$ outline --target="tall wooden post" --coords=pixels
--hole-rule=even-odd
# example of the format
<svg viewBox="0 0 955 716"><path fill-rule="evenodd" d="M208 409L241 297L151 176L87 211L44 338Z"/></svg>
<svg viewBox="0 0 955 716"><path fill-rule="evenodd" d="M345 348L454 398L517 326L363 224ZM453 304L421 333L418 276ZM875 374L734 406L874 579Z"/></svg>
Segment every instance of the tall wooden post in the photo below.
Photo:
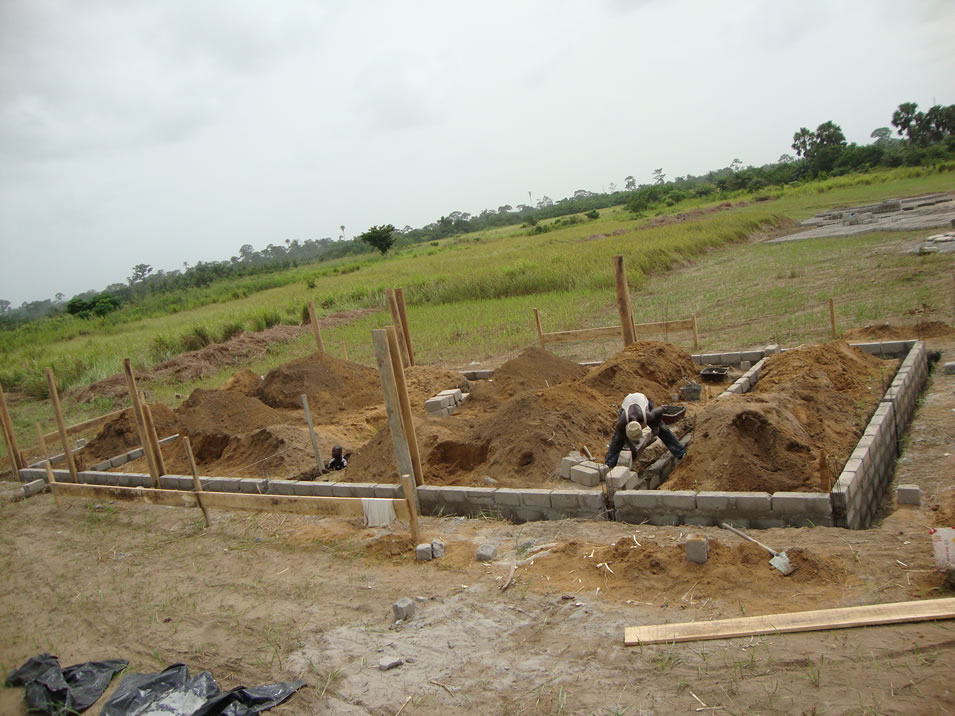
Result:
<svg viewBox="0 0 955 716"><path fill-rule="evenodd" d="M143 408L144 425L151 450L152 450L158 474L161 476L166 474L164 462L161 452L161 448L152 415L150 406L144 403Z"/></svg>
<svg viewBox="0 0 955 716"><path fill-rule="evenodd" d="M389 289L386 289L386 297L392 317L393 324L398 337L400 357L403 365L406 367L410 366L410 359L405 341L399 309L394 289Z"/></svg>
<svg viewBox="0 0 955 716"><path fill-rule="evenodd" d="M45 460L49 455L48 447L46 441L46 437L43 432L41 424L37 421L35 425L38 438L39 446L41 453L41 460Z"/></svg>
<svg viewBox="0 0 955 716"><path fill-rule="evenodd" d="M307 305L309 317L316 343L318 353L324 354L325 350L320 328L318 322L315 307L313 301L309 301Z"/></svg>
<svg viewBox="0 0 955 716"><path fill-rule="evenodd" d="M635 335L629 289L625 273L623 255L613 257L613 263L616 286L617 302L619 315L623 334L624 347L628 346L635 341Z"/></svg>
<svg viewBox="0 0 955 716"><path fill-rule="evenodd" d="M45 371L49 389L50 397L53 407L54 415L61 440L67 465L73 482L78 484L79 480L75 461L70 446L54 376L51 369L48 366Z"/></svg>
<svg viewBox="0 0 955 716"><path fill-rule="evenodd" d="M697 315L694 313L692 317L692 329L693 333L694 349L699 350L699 339L697 323Z"/></svg>
<svg viewBox="0 0 955 716"><path fill-rule="evenodd" d="M541 348L544 349L545 345L543 335L542 326L538 308L533 309L535 319L536 327Z"/></svg>
<svg viewBox="0 0 955 716"><path fill-rule="evenodd" d="M830 318L831 328L831 336L834 340L837 337L836 324L834 306L834 302L831 296L828 301L829 307Z"/></svg>
<svg viewBox="0 0 955 716"><path fill-rule="evenodd" d="M203 502L201 482L199 478L194 456L188 436L184 436L183 441L184 449L191 472L197 503L203 514L205 523L207 529L210 525L210 520L208 511Z"/></svg>
<svg viewBox="0 0 955 716"><path fill-rule="evenodd" d="M57 508L61 506L59 494L55 486L56 485L56 481L50 461L46 460L44 464L47 475L49 487L54 497L54 501Z"/></svg>
<svg viewBox="0 0 955 716"><path fill-rule="evenodd" d="M405 499L407 503L409 515L409 524L413 542L416 545L421 542L418 516L419 510L415 483L411 475L407 474L400 474L400 484L402 485Z"/></svg>
<svg viewBox="0 0 955 716"><path fill-rule="evenodd" d="M123 358L123 368L128 390L132 404L133 413L141 445L143 449L150 475L152 479L153 487L158 488L160 484L158 470L145 427L145 423L142 405L129 358Z"/></svg>
<svg viewBox="0 0 955 716"><path fill-rule="evenodd" d="M314 428L307 396L304 392L301 396L301 401L303 405L311 442L318 469L320 474L324 467L321 457L317 437Z"/></svg>
<svg viewBox="0 0 955 716"><path fill-rule="evenodd" d="M399 287L395 289L395 294L400 317L403 334L409 359L410 366L416 366L415 356L410 335L410 331L405 302L404 300L403 289Z"/></svg>
<svg viewBox="0 0 955 716"><path fill-rule="evenodd" d="M347 363L348 359L348 356L347 347L345 342L343 339L342 344L343 354L343 358Z"/></svg>
<svg viewBox="0 0 955 716"><path fill-rule="evenodd" d="M389 348L395 379L400 411L405 430L414 472L415 484L420 485L424 484L422 467L420 457L419 447L412 418L411 406L403 367L397 357L397 336L395 330L390 326L386 328Z"/></svg>
<svg viewBox="0 0 955 716"><path fill-rule="evenodd" d="M15 478L19 479L19 470L25 467L22 456L19 451L16 441L12 420L7 407L6 399L1 385L0 388L0 426Z"/></svg>
<svg viewBox="0 0 955 716"><path fill-rule="evenodd" d="M383 390L386 412L394 446L399 475L406 474L413 475L414 471L407 439L400 413L400 407L392 361L389 348L387 331L383 329L375 329L372 333L375 355Z"/></svg>

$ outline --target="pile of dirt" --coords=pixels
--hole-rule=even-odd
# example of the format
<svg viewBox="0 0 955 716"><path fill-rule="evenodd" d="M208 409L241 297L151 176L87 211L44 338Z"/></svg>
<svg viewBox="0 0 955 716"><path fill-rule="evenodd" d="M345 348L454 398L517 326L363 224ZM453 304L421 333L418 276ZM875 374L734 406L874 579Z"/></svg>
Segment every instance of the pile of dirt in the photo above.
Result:
<svg viewBox="0 0 955 716"><path fill-rule="evenodd" d="M305 429L291 425L272 425L248 433L236 434L217 433L201 435L192 441L197 463L201 465L203 474L236 476L241 477L266 477L283 479L290 475L298 473L315 464L311 451L310 440ZM165 459L168 471L181 474L189 469L181 450L174 450L170 458Z"/></svg>
<svg viewBox="0 0 955 716"><path fill-rule="evenodd" d="M302 408L301 395L306 393L312 413L324 413L358 409L383 402L382 393L376 369L344 361L328 354L313 354L276 367L265 376L257 395L265 404L277 408Z"/></svg>
<svg viewBox="0 0 955 716"><path fill-rule="evenodd" d="M424 411L423 403L442 390L459 388L465 393L471 392L471 384L461 373L424 365L410 366L404 370L406 384L412 409ZM379 388L380 403L383 404L384 399Z"/></svg>
<svg viewBox="0 0 955 716"><path fill-rule="evenodd" d="M858 328L851 329L843 333L844 340L860 341L870 339L875 340L893 340L918 339L943 337L955 334L955 330L940 321L923 321L912 325L892 325L888 323L871 324Z"/></svg>
<svg viewBox="0 0 955 716"><path fill-rule="evenodd" d="M476 384L471 397L449 418L418 417L416 431L427 483L434 484L516 487L540 487L549 479L554 481L561 457L585 444L600 460L615 423L620 400L628 393L642 389L659 401L665 400L695 369L688 353L664 343L642 342L631 346L577 379L570 377L580 368L536 348L529 350L503 367L502 389ZM395 482L397 478L390 431L385 425L371 440L356 451L341 480ZM521 384L550 386L520 391ZM516 391L504 400L498 392Z"/></svg>
<svg viewBox="0 0 955 716"><path fill-rule="evenodd" d="M222 390L234 391L245 395L252 396L256 394L262 386L263 378L247 369L243 369L232 375L221 387Z"/></svg>
<svg viewBox="0 0 955 716"><path fill-rule="evenodd" d="M105 424L97 435L91 439L76 457L79 470L98 462L112 458L141 446L139 435L131 407ZM150 408L158 437L161 439L180 432L180 427L178 419L174 412L163 404L152 404Z"/></svg>
<svg viewBox="0 0 955 716"><path fill-rule="evenodd" d="M750 584L753 591L772 589L795 582L804 586L836 582L842 575L822 559L805 550L791 549L786 552L797 569L787 578L769 564L769 555L765 550L751 543L729 545L710 539L708 561L704 564L688 563L683 544L663 545L651 542L640 542L628 536L610 545L597 545L571 541L552 549L549 554L537 558L526 573L546 577L548 588L569 593L594 593L597 588L609 597L623 598L629 596L638 601L693 590L683 595L686 599L725 594L729 590Z"/></svg>
<svg viewBox="0 0 955 716"><path fill-rule="evenodd" d="M841 341L796 349L769 358L753 393L726 398L707 405L697 417L693 441L687 455L661 488L674 490L789 491L829 491L878 404L898 361L883 361Z"/></svg>
<svg viewBox="0 0 955 716"><path fill-rule="evenodd" d="M667 402L676 388L697 376L699 369L685 350L667 343L654 341L639 341L632 344L600 365L592 368L581 382L618 404L629 393L642 392L659 405Z"/></svg>
<svg viewBox="0 0 955 716"><path fill-rule="evenodd" d="M206 434L224 433L235 434L251 432L261 428L288 422L287 418L280 412L266 405L259 399L234 390L224 389L217 390L197 389L174 411L185 433L191 437Z"/></svg>
<svg viewBox="0 0 955 716"><path fill-rule="evenodd" d="M502 397L510 397L521 391L544 389L562 383L582 378L587 373L587 369L575 362L561 357L535 346L527 349L518 356L506 362L494 371L492 384Z"/></svg>

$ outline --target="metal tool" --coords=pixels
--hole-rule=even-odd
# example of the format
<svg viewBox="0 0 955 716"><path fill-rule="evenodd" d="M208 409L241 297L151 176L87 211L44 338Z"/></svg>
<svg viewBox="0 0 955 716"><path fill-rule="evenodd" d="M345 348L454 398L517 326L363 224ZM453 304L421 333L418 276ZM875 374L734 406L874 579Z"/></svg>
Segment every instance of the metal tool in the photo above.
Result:
<svg viewBox="0 0 955 716"><path fill-rule="evenodd" d="M782 574L786 576L790 575L795 569L785 551L779 552L774 550L726 523L722 523L722 527L745 539L746 540L756 544L766 550L773 556L768 563L775 568Z"/></svg>

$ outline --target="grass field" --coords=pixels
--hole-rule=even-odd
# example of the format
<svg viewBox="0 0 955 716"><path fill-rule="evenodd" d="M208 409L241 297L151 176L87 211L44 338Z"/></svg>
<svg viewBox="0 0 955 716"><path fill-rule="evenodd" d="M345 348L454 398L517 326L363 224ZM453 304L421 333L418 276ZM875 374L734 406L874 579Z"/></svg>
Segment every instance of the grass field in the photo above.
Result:
<svg viewBox="0 0 955 716"><path fill-rule="evenodd" d="M739 348L774 342L792 344L828 337L828 297L834 298L841 327L914 316L951 323L953 306L952 255L913 256L896 250L925 232L878 234L767 245L750 239L827 208L876 201L889 197L954 189L955 173L907 169L817 182L775 193L772 200L706 214L694 220L644 229L655 217L633 217L621 208L601 211L601 218L534 236L518 225L411 247L385 257L361 258L293 269L277 287L245 294L249 286L227 283L193 299L198 308L139 319L124 314L88 321L67 317L0 334L0 381L6 391L44 397L43 367L53 366L61 386L84 385L119 372L122 357L129 356L136 367L147 367L175 353L183 338L197 332L219 337L241 328L258 329L277 322L300 323L304 302L314 300L322 315L349 308L378 307L380 311L323 332L329 352L341 356L343 342L351 360L373 365L369 330L391 323L382 295L386 287L404 287L418 362L457 366L515 354L536 340L532 308L540 309L545 332L617 324L611 257L624 255L637 323L698 315L702 349ZM249 368L259 373L313 349L310 337L275 347ZM13 412L19 435L38 420L53 427L47 401L20 400ZM575 358L603 358L619 348L617 340L559 345L554 351ZM231 369L194 384L153 386L154 397L170 404L196 386L222 383ZM65 404L70 422L113 408L104 400L85 405ZM714 206L697 201L668 208L668 215ZM690 348L690 335L669 336L670 341Z"/></svg>

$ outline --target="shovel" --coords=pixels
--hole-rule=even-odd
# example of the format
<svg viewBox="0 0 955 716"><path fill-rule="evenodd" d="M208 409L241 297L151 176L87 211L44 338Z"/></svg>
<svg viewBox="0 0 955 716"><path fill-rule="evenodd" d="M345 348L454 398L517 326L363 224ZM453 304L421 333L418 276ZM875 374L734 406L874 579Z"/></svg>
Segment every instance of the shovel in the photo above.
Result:
<svg viewBox="0 0 955 716"><path fill-rule="evenodd" d="M791 563L785 551L778 552L765 545L735 528L725 523L720 526L726 529L749 541L754 543L766 550L773 556L768 563L785 576L789 575L796 569Z"/></svg>

